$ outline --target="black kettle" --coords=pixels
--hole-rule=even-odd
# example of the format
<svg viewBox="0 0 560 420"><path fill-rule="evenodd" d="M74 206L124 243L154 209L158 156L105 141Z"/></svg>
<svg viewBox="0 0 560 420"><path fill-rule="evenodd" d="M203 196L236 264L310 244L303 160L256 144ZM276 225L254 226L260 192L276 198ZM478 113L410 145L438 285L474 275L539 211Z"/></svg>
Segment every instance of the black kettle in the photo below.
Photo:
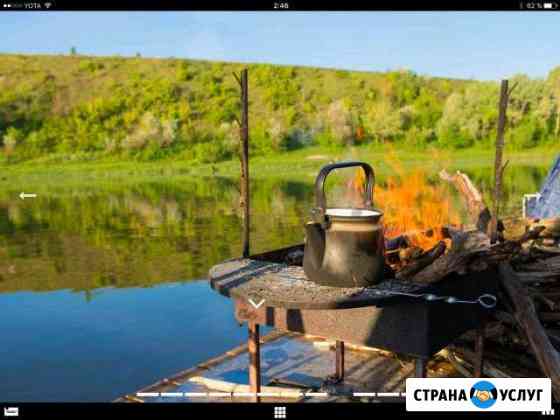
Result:
<svg viewBox="0 0 560 420"><path fill-rule="evenodd" d="M372 206L374 179L374 172L371 166L364 162L350 161L326 165L320 171L315 182L315 194L316 206L312 211L312 220L305 225L306 233L303 268L308 280L322 285L336 287L367 287L377 284L383 279L384 265L384 240L383 227L380 221L383 213ZM324 187L327 176L332 170L350 167L362 167L366 175L365 208L327 208Z"/></svg>

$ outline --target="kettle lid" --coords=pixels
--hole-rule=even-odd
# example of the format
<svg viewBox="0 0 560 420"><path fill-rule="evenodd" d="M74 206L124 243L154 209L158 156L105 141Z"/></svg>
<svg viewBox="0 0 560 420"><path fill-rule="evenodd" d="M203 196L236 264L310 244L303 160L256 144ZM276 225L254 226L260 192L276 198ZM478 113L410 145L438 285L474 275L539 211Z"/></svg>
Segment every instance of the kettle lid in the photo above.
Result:
<svg viewBox="0 0 560 420"><path fill-rule="evenodd" d="M325 214L331 218L340 220L353 221L351 220L360 221L377 221L383 214L382 212L376 209L345 208L329 208L325 210Z"/></svg>

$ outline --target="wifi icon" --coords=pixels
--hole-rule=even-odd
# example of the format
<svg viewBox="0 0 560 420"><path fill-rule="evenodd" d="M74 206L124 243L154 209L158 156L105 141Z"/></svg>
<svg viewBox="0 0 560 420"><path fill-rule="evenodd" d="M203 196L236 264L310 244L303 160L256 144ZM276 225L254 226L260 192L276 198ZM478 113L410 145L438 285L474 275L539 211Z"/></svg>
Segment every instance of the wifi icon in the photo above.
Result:
<svg viewBox="0 0 560 420"><path fill-rule="evenodd" d="M44 3L45 8L47 8L47 9L51 7L52 3L48 2Z"/></svg>

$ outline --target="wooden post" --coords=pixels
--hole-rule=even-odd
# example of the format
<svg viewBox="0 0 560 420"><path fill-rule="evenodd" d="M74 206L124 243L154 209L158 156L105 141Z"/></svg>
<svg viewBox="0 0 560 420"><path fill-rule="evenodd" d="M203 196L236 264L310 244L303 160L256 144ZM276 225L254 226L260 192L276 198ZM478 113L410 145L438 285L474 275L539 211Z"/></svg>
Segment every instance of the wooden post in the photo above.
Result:
<svg viewBox="0 0 560 420"><path fill-rule="evenodd" d="M335 364L336 364L335 376L336 380L340 382L344 380L344 355L345 349L343 341L338 341L337 339L335 346L336 360Z"/></svg>
<svg viewBox="0 0 560 420"><path fill-rule="evenodd" d="M261 380L260 357L260 338L259 325L252 321L248 321L248 338L249 366L249 378L250 392L256 394L261 393ZM255 402L260 402L260 397L256 395L254 399Z"/></svg>
<svg viewBox="0 0 560 420"><path fill-rule="evenodd" d="M415 377L418 378L425 378L427 373L427 358L421 357L417 357L415 360Z"/></svg>
<svg viewBox="0 0 560 420"><path fill-rule="evenodd" d="M503 164L503 152L505 141L504 136L507 118L506 117L507 108L509 97L515 86L508 90L508 80L506 79L501 82L499 105L499 110L497 130L496 147L494 171L494 189L493 193L494 207L491 217L490 230L489 234L492 244L498 240L498 223L500 208L500 204L502 196L502 186L503 174L507 164Z"/></svg>
<svg viewBox="0 0 560 420"><path fill-rule="evenodd" d="M475 349L474 372L474 377L478 378L482 377L483 371L484 344L484 338L485 330L484 326L476 329L475 344Z"/></svg>
<svg viewBox="0 0 560 420"><path fill-rule="evenodd" d="M240 129L241 145L241 198L243 206L243 219L244 223L243 230L243 257L247 258L250 254L249 238L250 228L250 209L249 186L249 138L248 115L248 70L244 69L241 73L240 83L241 87L241 105L242 109Z"/></svg>

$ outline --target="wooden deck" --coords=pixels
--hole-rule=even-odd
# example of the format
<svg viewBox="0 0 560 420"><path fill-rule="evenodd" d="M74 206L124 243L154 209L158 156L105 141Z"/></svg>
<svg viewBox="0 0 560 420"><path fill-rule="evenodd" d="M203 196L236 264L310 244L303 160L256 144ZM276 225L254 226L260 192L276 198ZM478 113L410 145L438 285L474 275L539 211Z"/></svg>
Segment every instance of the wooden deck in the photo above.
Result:
<svg viewBox="0 0 560 420"><path fill-rule="evenodd" d="M379 401L377 400L403 402L406 378L414 375L414 360L403 356L397 357L383 350L347 347L345 359L346 371L344 382L335 384L325 380L335 372L335 352L328 342L320 338L275 331L261 338L262 402L306 402ZM246 345L242 345L215 358L116 400L119 402L245 402L253 400L247 388L248 378L248 354ZM444 377L458 375L446 362L433 363L428 366L428 376ZM201 377L211 384L230 384L232 389L213 389L199 382Z"/></svg>

